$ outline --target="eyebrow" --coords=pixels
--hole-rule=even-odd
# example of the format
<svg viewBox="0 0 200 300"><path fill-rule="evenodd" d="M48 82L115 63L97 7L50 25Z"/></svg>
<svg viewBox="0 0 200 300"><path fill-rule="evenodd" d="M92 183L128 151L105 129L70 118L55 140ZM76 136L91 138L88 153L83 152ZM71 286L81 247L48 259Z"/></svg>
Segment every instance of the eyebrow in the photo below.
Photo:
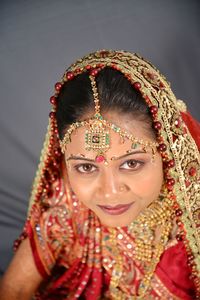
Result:
<svg viewBox="0 0 200 300"><path fill-rule="evenodd" d="M133 151L129 153L122 155L118 157L113 156L111 159L112 160L118 160L129 156L135 154L146 154L147 152L143 150L136 150L138 151ZM86 158L81 156L69 156L71 157L67 158L67 161L72 160L83 160L91 162L95 162L95 159Z"/></svg>

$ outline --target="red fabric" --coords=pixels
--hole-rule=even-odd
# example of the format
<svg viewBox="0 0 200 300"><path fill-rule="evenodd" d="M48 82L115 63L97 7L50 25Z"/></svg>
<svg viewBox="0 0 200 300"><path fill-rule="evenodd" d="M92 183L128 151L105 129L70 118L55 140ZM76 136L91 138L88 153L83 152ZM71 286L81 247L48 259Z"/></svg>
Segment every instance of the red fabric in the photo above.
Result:
<svg viewBox="0 0 200 300"><path fill-rule="evenodd" d="M42 277L45 279L49 276L48 275L39 256L36 246L35 240L34 237L34 233L32 228L29 222L27 225L27 232L30 242L32 250L34 260L38 270Z"/></svg>
<svg viewBox="0 0 200 300"><path fill-rule="evenodd" d="M200 149L200 123L197 121L187 112L188 113L181 113L182 115L183 120L186 124L189 130L197 145L198 149Z"/></svg>
<svg viewBox="0 0 200 300"><path fill-rule="evenodd" d="M96 268L91 269L87 266L83 266L80 259L75 260L73 265L69 266L69 269L62 269L60 274L58 270L55 277L53 275L51 285L47 284L47 288L35 299L49 300L61 299L65 299L66 294L78 290L82 289L82 294L87 300L97 299L99 295L105 292L109 286L110 276L103 268L100 273ZM156 274L166 288L174 295L183 300L191 300L196 298L194 294L195 288L190 278L191 271L187 264L187 254L183 243L181 241L176 245L171 247L164 252L156 269ZM37 267L41 275L46 279L48 279L48 275L37 248L37 245L34 234L34 229L28 222L27 229L27 234L28 234L33 252L34 259ZM182 113L182 117L187 126L199 149L200 149L200 124L191 117L189 113ZM78 276L75 269L80 269L80 273ZM84 287L81 283L85 281L87 282ZM87 279L84 278L87 274Z"/></svg>
<svg viewBox="0 0 200 300"><path fill-rule="evenodd" d="M190 300L194 299L194 292L195 288L193 283L190 279L191 270L188 266L187 261L187 256L185 248L183 242L178 242L178 244L169 248L164 252L158 265L157 264L156 273L165 286L169 289L169 291L181 299Z"/></svg>

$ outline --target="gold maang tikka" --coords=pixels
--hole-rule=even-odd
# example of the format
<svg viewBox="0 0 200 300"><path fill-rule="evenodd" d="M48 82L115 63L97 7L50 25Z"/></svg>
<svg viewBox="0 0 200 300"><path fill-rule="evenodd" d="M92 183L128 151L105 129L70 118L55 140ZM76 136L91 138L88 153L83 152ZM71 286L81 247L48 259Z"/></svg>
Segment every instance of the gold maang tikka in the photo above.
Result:
<svg viewBox="0 0 200 300"><path fill-rule="evenodd" d="M110 147L111 142L110 135L109 131L110 129L119 134L122 142L123 142L127 139L131 141L132 143L131 149L133 150L141 146L146 153L147 148L150 147L152 151L152 155L154 156L156 152L156 147L159 145L155 142L146 141L137 138L127 132L116 125L105 120L101 114L100 109L100 104L98 92L95 78L94 74L89 76L91 84L94 100L95 108L95 112L94 116L90 119L82 121L74 122L76 123L71 124L65 135L63 139L60 143L62 153L64 153L68 144L71 142L71 136L73 132L77 129L81 127L86 127L85 136L85 149L90 151L91 150L97 153L96 158L95 156L95 161L99 163L102 162L107 163L106 156L105 158L105 153Z"/></svg>

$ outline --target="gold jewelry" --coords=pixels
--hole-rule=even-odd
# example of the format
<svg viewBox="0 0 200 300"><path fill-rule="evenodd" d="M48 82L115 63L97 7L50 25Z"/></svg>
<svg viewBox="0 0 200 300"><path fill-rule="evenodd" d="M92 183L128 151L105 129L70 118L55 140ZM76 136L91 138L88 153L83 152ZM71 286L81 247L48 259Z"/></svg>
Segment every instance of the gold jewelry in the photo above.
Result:
<svg viewBox="0 0 200 300"><path fill-rule="evenodd" d="M144 276L141 280L138 290L138 294L129 299L143 299L150 286L152 277L155 271L157 265L169 239L169 237L172 227L174 217L173 208L173 194L171 193L167 194L167 191L163 191L158 200L154 202L141 213L136 220L132 222L128 228L128 232L130 235L135 237L135 246L133 250L131 246L133 256L144 266L145 271ZM118 248L116 234L116 230L112 228L111 235L111 242L113 246L113 254L115 258L115 262L110 283L109 291L113 299L127 299L124 291L120 287L120 282L123 272L123 265L122 256ZM161 230L158 241L155 241L156 231L159 227ZM122 237L123 239L120 226L118 229L120 233L120 240Z"/></svg>
<svg viewBox="0 0 200 300"><path fill-rule="evenodd" d="M105 153L110 147L110 136L109 131L110 129L119 134L123 143L127 139L132 142L131 148L134 149L141 145L143 150L146 151L149 146L154 157L156 151L156 147L159 146L157 142L146 141L137 138L127 132L116 125L107 121L103 117L100 113L100 108L98 92L95 79L95 76L89 75L91 82L95 106L95 113L92 119L78 122L71 124L65 135L63 139L60 143L62 153L64 153L66 148L67 144L71 142L71 136L73 132L77 129L81 127L86 127L85 136L85 149L89 151L92 150L98 153L97 154L95 160L97 162L101 162L108 163L105 157Z"/></svg>
<svg viewBox="0 0 200 300"><path fill-rule="evenodd" d="M191 276L194 280L197 296L200 296L200 241L199 196L200 186L199 177L195 177L200 165L200 157L197 145L188 130L181 117L180 110L180 106L171 89L169 84L163 76L159 74L155 67L138 55L122 51L103 50L90 54L79 60L68 68L61 81L55 84L55 94L49 99L52 105L52 109L49 116L49 123L43 149L41 154L39 167L34 182L30 200L29 211L29 219L32 211L37 204L43 206L43 199L47 199L52 206L52 199L49 195L58 187L55 184L55 178L60 178L61 172L60 148L58 144L59 139L56 118L57 103L60 90L65 83L82 73L92 69L108 67L118 70L127 78L134 88L138 89L149 106L153 121L157 123L159 148L164 162L165 176L169 191L174 189L176 197L173 200L178 220L178 225L181 231L179 236L184 242L188 257L188 261L191 268ZM86 260L87 252L84 252L84 260ZM156 256L159 257L158 251ZM195 163L195 167L191 164ZM113 299L116 299L115 294Z"/></svg>
<svg viewBox="0 0 200 300"><path fill-rule="evenodd" d="M155 231L158 227L158 225L161 230L162 241L165 246L168 239L166 236L164 238L162 227L166 228L167 224L172 226L172 201L169 196L163 199L163 197L154 202L142 213L139 216L135 221L133 221L129 227L129 232L137 236L136 242L135 253L135 257L139 260L145 262L151 262L154 248L155 247L154 243Z"/></svg>

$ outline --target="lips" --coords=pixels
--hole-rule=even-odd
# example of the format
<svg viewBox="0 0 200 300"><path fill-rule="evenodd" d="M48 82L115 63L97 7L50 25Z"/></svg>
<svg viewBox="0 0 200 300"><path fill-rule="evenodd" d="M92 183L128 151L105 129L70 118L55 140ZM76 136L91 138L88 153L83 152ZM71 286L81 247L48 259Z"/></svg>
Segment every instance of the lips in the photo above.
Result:
<svg viewBox="0 0 200 300"><path fill-rule="evenodd" d="M132 205L135 202L132 202L128 204L121 204L114 206L107 205L103 206L104 205L98 205L98 207L106 213L112 215L120 215L127 211Z"/></svg>

